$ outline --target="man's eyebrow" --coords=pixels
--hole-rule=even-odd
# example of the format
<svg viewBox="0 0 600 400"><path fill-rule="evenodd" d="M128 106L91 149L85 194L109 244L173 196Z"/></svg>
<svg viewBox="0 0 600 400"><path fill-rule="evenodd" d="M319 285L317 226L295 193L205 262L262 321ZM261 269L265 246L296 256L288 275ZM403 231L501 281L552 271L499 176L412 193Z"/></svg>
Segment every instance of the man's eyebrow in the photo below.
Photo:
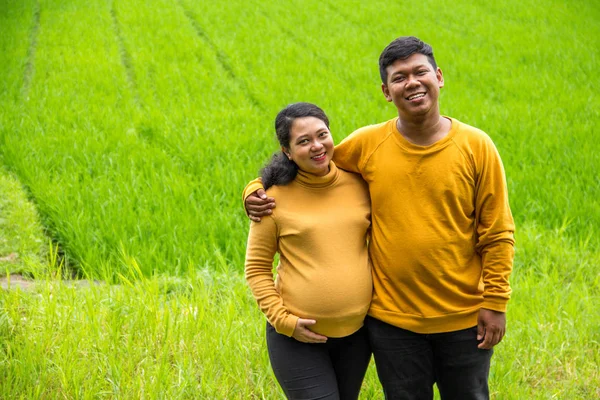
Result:
<svg viewBox="0 0 600 400"><path fill-rule="evenodd" d="M415 70L423 68L427 68L428 69L432 67L430 65L426 63L422 63L422 64L415 65L415 66L410 68L410 70ZM404 70L398 70L393 73L392 72L392 76L405 73L406 70L402 69Z"/></svg>

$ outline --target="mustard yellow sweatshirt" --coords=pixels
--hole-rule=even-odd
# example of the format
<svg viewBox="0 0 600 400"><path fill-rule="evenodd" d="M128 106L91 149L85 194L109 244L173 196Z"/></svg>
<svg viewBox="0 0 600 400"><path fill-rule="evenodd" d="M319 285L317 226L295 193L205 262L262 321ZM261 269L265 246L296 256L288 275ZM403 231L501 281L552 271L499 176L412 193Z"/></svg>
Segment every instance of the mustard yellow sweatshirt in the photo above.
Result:
<svg viewBox="0 0 600 400"><path fill-rule="evenodd" d="M372 279L367 246L367 233L370 226L370 204L367 186L360 176L339 170L332 161L329 173L323 178L300 171L294 181L284 186L273 186L266 193L276 198L277 206L272 215L264 218L260 223L251 222L246 255L245 275L254 296L268 320L278 332L289 336L293 334L298 318L309 318L318 321L310 329L317 333L330 337L342 337L352 334L362 326L372 297ZM272 269L274 256L278 251L281 256L274 282Z"/></svg>
<svg viewBox="0 0 600 400"><path fill-rule="evenodd" d="M433 333L460 330L476 325L480 307L504 312L511 292L508 280L512 267L514 252L514 224L509 205L504 171L500 157L491 139L482 131L453 119L451 129L445 138L429 146L418 146L409 142L398 132L395 118L387 122L359 129L336 147L334 159L340 168L360 173L368 183L372 205L372 238L370 250L373 266L374 293L369 314L389 324L420 333Z"/></svg>
<svg viewBox="0 0 600 400"><path fill-rule="evenodd" d="M509 205L504 171L500 157L490 138L482 131L453 119L451 130L445 138L429 146L418 146L410 143L397 131L395 118L383 123L362 128L350 135L335 148L334 160L340 168L360 174L368 184L372 206L372 230L369 251L373 268L374 291L369 315L392 325L419 333L435 333L453 331L475 326L480 307L504 312L511 292L508 280L514 256L514 224ZM253 181L246 187L245 196L259 187L260 182ZM278 208L279 199L274 195Z"/></svg>

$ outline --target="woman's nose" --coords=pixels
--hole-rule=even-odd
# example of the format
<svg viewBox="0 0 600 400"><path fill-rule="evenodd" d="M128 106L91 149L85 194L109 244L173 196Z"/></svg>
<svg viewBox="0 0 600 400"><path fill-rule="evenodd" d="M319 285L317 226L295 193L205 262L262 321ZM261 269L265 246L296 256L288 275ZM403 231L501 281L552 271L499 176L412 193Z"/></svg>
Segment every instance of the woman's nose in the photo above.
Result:
<svg viewBox="0 0 600 400"><path fill-rule="evenodd" d="M316 140L312 142L312 147L313 149L317 149L317 150L322 148L323 146L323 144L318 140Z"/></svg>

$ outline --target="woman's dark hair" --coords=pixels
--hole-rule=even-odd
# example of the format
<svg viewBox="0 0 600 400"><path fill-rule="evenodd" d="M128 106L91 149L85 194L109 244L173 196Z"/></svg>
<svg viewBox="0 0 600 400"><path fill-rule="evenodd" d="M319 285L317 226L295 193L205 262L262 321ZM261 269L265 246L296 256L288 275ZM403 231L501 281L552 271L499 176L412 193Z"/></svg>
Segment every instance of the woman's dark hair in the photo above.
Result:
<svg viewBox="0 0 600 400"><path fill-rule="evenodd" d="M311 103L299 102L287 106L279 112L275 120L275 129L277 138L281 146L287 149L290 149L290 139L291 129L296 118L310 117L314 117L323 121L329 129L329 119L323 110L319 107ZM288 159L287 155L281 151L273 155L271 160L267 165L262 168L260 173L265 190L274 185L285 185L291 182L296 176L299 167L292 160Z"/></svg>
<svg viewBox="0 0 600 400"><path fill-rule="evenodd" d="M387 67L391 65L398 60L404 60L416 53L425 55L434 69L437 69L437 65L433 53L432 47L428 44L413 36L407 36L405 37L400 37L391 42L382 52L379 59L379 67L382 83L387 84Z"/></svg>

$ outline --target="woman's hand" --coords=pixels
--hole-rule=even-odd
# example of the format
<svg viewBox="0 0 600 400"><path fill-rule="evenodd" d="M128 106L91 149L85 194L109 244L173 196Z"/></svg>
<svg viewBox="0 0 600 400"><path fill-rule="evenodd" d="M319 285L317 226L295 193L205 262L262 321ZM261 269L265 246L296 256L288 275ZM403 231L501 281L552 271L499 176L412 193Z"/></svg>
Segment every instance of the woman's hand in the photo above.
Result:
<svg viewBox="0 0 600 400"><path fill-rule="evenodd" d="M326 336L320 335L311 331L308 327L315 324L316 322L315 320L299 318L294 331L292 337L301 342L308 343L324 343L328 340Z"/></svg>

